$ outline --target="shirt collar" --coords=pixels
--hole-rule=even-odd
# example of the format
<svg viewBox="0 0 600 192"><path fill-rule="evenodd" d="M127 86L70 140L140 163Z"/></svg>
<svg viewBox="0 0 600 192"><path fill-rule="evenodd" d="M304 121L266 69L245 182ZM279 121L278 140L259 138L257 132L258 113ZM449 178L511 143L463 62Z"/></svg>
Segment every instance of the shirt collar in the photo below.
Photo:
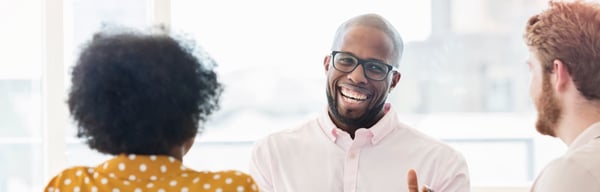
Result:
<svg viewBox="0 0 600 192"><path fill-rule="evenodd" d="M591 125L578 135L574 141L573 141L569 147L569 150L575 149L579 147L588 143L594 139L600 137L600 122L597 122Z"/></svg>
<svg viewBox="0 0 600 192"><path fill-rule="evenodd" d="M150 180L162 180L171 177L179 176L188 169L183 166L182 162L170 156L160 155L140 155L128 154L130 155L121 154L95 167L95 171L109 176L110 177L133 181Z"/></svg>
<svg viewBox="0 0 600 192"><path fill-rule="evenodd" d="M394 122L398 122L397 114L392 108L390 103L386 103L384 106L384 115L376 124L371 127L366 129L371 132L372 136L371 141L372 144L377 144L397 126L394 126ZM338 128L333 122L327 110L327 109L325 113L318 118L319 126L325 134L330 141L335 143L338 136L344 133L342 129Z"/></svg>

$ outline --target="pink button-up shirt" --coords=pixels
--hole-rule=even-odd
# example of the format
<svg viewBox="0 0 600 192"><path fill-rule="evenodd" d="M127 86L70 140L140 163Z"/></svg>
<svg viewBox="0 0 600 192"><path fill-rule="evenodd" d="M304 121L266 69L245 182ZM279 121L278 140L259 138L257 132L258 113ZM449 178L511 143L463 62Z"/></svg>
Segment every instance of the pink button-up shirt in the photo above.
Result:
<svg viewBox="0 0 600 192"><path fill-rule="evenodd" d="M257 143L254 148L251 162L250 173L258 184L261 191L268 192L274 191L279 192L394 192L407 191L407 171L412 168L417 169L419 184L426 184L437 192L470 192L470 186L467 166L463 156L445 144L399 122L397 113L390 109L378 123L368 129L363 128L356 131L354 140L347 133L336 127L327 113L296 128L272 134Z"/></svg>
<svg viewBox="0 0 600 192"><path fill-rule="evenodd" d="M580 134L570 145L566 154L548 164L542 173L537 178L532 190L536 192L600 192L600 122L592 125Z"/></svg>

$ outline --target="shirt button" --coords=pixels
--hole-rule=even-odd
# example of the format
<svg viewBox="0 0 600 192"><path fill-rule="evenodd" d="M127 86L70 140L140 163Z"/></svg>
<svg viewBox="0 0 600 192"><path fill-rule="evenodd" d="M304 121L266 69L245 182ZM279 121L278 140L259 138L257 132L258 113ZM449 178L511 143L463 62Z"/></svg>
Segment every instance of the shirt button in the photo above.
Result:
<svg viewBox="0 0 600 192"><path fill-rule="evenodd" d="M351 152L353 153L350 153L350 159L355 159L357 155L355 152Z"/></svg>

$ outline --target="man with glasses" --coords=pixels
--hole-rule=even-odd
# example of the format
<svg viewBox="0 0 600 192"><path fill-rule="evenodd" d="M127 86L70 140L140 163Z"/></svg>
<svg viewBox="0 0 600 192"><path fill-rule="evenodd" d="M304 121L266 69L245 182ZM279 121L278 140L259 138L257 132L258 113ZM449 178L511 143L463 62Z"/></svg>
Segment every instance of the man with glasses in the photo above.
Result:
<svg viewBox="0 0 600 192"><path fill-rule="evenodd" d="M443 192L469 192L470 188L467 165L462 155L443 143L401 123L399 117L390 104L386 102L388 94L397 86L401 76L397 69L403 48L401 37L388 21L376 14L366 14L352 18L341 25L336 32L331 53L325 56L323 64L327 77L326 93L329 105L326 113L295 128L270 135L256 144L253 150L250 172L262 191L293 192L371 192L406 191L410 185L412 191L416 191L418 185L416 181L417 177L412 169L419 171L418 181L436 191Z"/></svg>

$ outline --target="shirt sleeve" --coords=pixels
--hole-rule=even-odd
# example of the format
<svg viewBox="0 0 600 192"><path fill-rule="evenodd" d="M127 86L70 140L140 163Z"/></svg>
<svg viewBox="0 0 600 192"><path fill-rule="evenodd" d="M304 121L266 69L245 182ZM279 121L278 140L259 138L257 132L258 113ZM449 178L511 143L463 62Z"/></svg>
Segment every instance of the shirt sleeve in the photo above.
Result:
<svg viewBox="0 0 600 192"><path fill-rule="evenodd" d="M448 156L448 158L444 158L437 170L444 170L445 178L437 185L432 186L433 191L454 192L470 192L470 183L468 167L463 155L457 152L453 151Z"/></svg>
<svg viewBox="0 0 600 192"><path fill-rule="evenodd" d="M221 191L227 192L232 191L256 192L260 191L259 190L259 189L250 175L239 171L229 171L223 173L223 177L220 178L226 177L224 178L226 178L223 183L214 183L216 184L220 187Z"/></svg>
<svg viewBox="0 0 600 192"><path fill-rule="evenodd" d="M548 165L539 177L539 178L534 187L533 191L538 192L562 192L566 191L589 192L595 192L600 191L600 185L599 178L594 177L585 167L570 159L557 159Z"/></svg>
<svg viewBox="0 0 600 192"><path fill-rule="evenodd" d="M64 170L60 173L52 178L47 184L44 190L44 192L57 192L61 191L72 190L72 186L75 186L69 184L77 183L77 181L72 179L73 171L77 169L78 168L69 168Z"/></svg>
<svg viewBox="0 0 600 192"><path fill-rule="evenodd" d="M261 192L273 192L274 190L272 180L271 157L269 153L267 144L264 139L257 142L253 148L252 152L250 165L249 172L258 186Z"/></svg>

